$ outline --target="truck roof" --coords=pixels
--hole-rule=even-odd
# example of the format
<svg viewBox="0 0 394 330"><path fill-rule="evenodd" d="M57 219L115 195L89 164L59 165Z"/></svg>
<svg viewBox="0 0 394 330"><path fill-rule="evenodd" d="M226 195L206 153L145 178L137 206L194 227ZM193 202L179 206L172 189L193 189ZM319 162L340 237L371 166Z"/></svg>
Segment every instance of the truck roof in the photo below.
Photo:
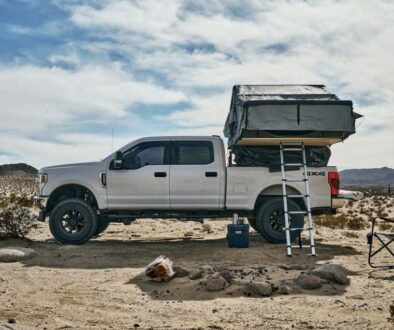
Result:
<svg viewBox="0 0 394 330"><path fill-rule="evenodd" d="M143 140L172 140L180 140L184 139L188 140L203 139L221 139L221 137L217 135L204 135L206 136L201 135L191 136L192 135L185 136L179 135L181 136L177 136L173 135L175 136L155 136L145 137L138 139L138 141Z"/></svg>

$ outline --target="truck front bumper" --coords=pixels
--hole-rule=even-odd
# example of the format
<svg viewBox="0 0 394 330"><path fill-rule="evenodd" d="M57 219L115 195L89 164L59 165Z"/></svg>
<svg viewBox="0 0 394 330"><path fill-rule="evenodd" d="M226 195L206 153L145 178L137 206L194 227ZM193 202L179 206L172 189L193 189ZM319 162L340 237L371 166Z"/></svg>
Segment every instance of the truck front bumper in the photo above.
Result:
<svg viewBox="0 0 394 330"><path fill-rule="evenodd" d="M37 195L33 197L34 205L40 209L38 219L38 221L45 222L46 214L47 216L46 208L49 196L45 196Z"/></svg>

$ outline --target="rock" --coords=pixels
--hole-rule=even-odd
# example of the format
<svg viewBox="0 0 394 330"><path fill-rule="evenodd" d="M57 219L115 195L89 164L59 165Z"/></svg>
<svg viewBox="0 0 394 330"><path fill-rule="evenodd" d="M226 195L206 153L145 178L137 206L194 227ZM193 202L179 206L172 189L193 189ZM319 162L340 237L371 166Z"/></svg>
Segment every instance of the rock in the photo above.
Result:
<svg viewBox="0 0 394 330"><path fill-rule="evenodd" d="M320 278L315 276L301 274L296 278L295 283L301 288L307 290L312 290L320 288L322 286L322 282Z"/></svg>
<svg viewBox="0 0 394 330"><path fill-rule="evenodd" d="M234 273L228 270L223 270L218 273L229 283L232 283L234 279Z"/></svg>
<svg viewBox="0 0 394 330"><path fill-rule="evenodd" d="M264 282L256 282L250 281L247 287L256 293L262 296L268 296L272 295L272 288L271 284Z"/></svg>
<svg viewBox="0 0 394 330"><path fill-rule="evenodd" d="M16 247L11 247L7 248L1 248L0 251L0 262L8 263L12 262L16 262L32 258L37 255L36 251L30 248Z"/></svg>
<svg viewBox="0 0 394 330"><path fill-rule="evenodd" d="M200 267L201 270L208 274L212 274L215 273L215 269L210 265L204 265Z"/></svg>
<svg viewBox="0 0 394 330"><path fill-rule="evenodd" d="M251 280L244 279L240 278L234 278L233 281L233 283L241 286L248 286L251 282Z"/></svg>
<svg viewBox="0 0 394 330"><path fill-rule="evenodd" d="M181 278L189 276L190 272L190 271L180 266L174 266L173 269L175 273L175 277Z"/></svg>
<svg viewBox="0 0 394 330"><path fill-rule="evenodd" d="M327 280L332 281L339 284L346 285L350 283L350 279L346 276L349 272L347 269L340 265L334 264L326 264L316 268L311 271L311 274Z"/></svg>
<svg viewBox="0 0 394 330"><path fill-rule="evenodd" d="M209 292L210 291L219 291L223 290L227 287L228 283L219 273L214 274L209 276L208 277L206 281L206 286Z"/></svg>
<svg viewBox="0 0 394 330"><path fill-rule="evenodd" d="M189 278L190 280L194 280L201 279L203 277L204 271L202 270L195 270L190 273Z"/></svg>
<svg viewBox="0 0 394 330"><path fill-rule="evenodd" d="M288 294L292 293L292 289L289 285L285 283L281 283L278 288L278 293L287 295Z"/></svg>
<svg viewBox="0 0 394 330"><path fill-rule="evenodd" d="M158 257L148 265L145 267L146 271L146 275L156 281L168 281L173 277L175 273L173 269L173 262L167 257L162 255Z"/></svg>
<svg viewBox="0 0 394 330"><path fill-rule="evenodd" d="M302 291L300 287L296 285L293 281L285 281L281 283L280 284L278 288L278 293L283 294L293 294L302 293Z"/></svg>

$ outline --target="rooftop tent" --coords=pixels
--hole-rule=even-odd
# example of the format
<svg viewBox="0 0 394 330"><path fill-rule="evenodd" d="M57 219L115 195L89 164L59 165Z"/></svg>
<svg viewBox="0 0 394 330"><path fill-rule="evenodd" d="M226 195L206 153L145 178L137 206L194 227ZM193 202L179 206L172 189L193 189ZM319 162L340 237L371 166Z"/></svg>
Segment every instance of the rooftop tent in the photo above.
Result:
<svg viewBox="0 0 394 330"><path fill-rule="evenodd" d="M272 145L291 142L304 142L305 145L326 146L342 141L355 132L355 120L361 116L353 111L352 101L341 100L335 95L330 93L324 85L235 85L233 89L230 110L225 124L224 133L228 140L229 147L236 145Z"/></svg>

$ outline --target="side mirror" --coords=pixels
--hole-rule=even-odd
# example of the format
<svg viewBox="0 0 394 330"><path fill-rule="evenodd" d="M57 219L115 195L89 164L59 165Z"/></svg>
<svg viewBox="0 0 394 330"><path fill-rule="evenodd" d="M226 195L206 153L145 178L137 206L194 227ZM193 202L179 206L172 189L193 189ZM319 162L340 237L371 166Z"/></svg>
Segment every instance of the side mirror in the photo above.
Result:
<svg viewBox="0 0 394 330"><path fill-rule="evenodd" d="M121 151L117 151L115 154L114 163L114 169L122 169L123 167L123 162L124 158L123 157L123 153Z"/></svg>

